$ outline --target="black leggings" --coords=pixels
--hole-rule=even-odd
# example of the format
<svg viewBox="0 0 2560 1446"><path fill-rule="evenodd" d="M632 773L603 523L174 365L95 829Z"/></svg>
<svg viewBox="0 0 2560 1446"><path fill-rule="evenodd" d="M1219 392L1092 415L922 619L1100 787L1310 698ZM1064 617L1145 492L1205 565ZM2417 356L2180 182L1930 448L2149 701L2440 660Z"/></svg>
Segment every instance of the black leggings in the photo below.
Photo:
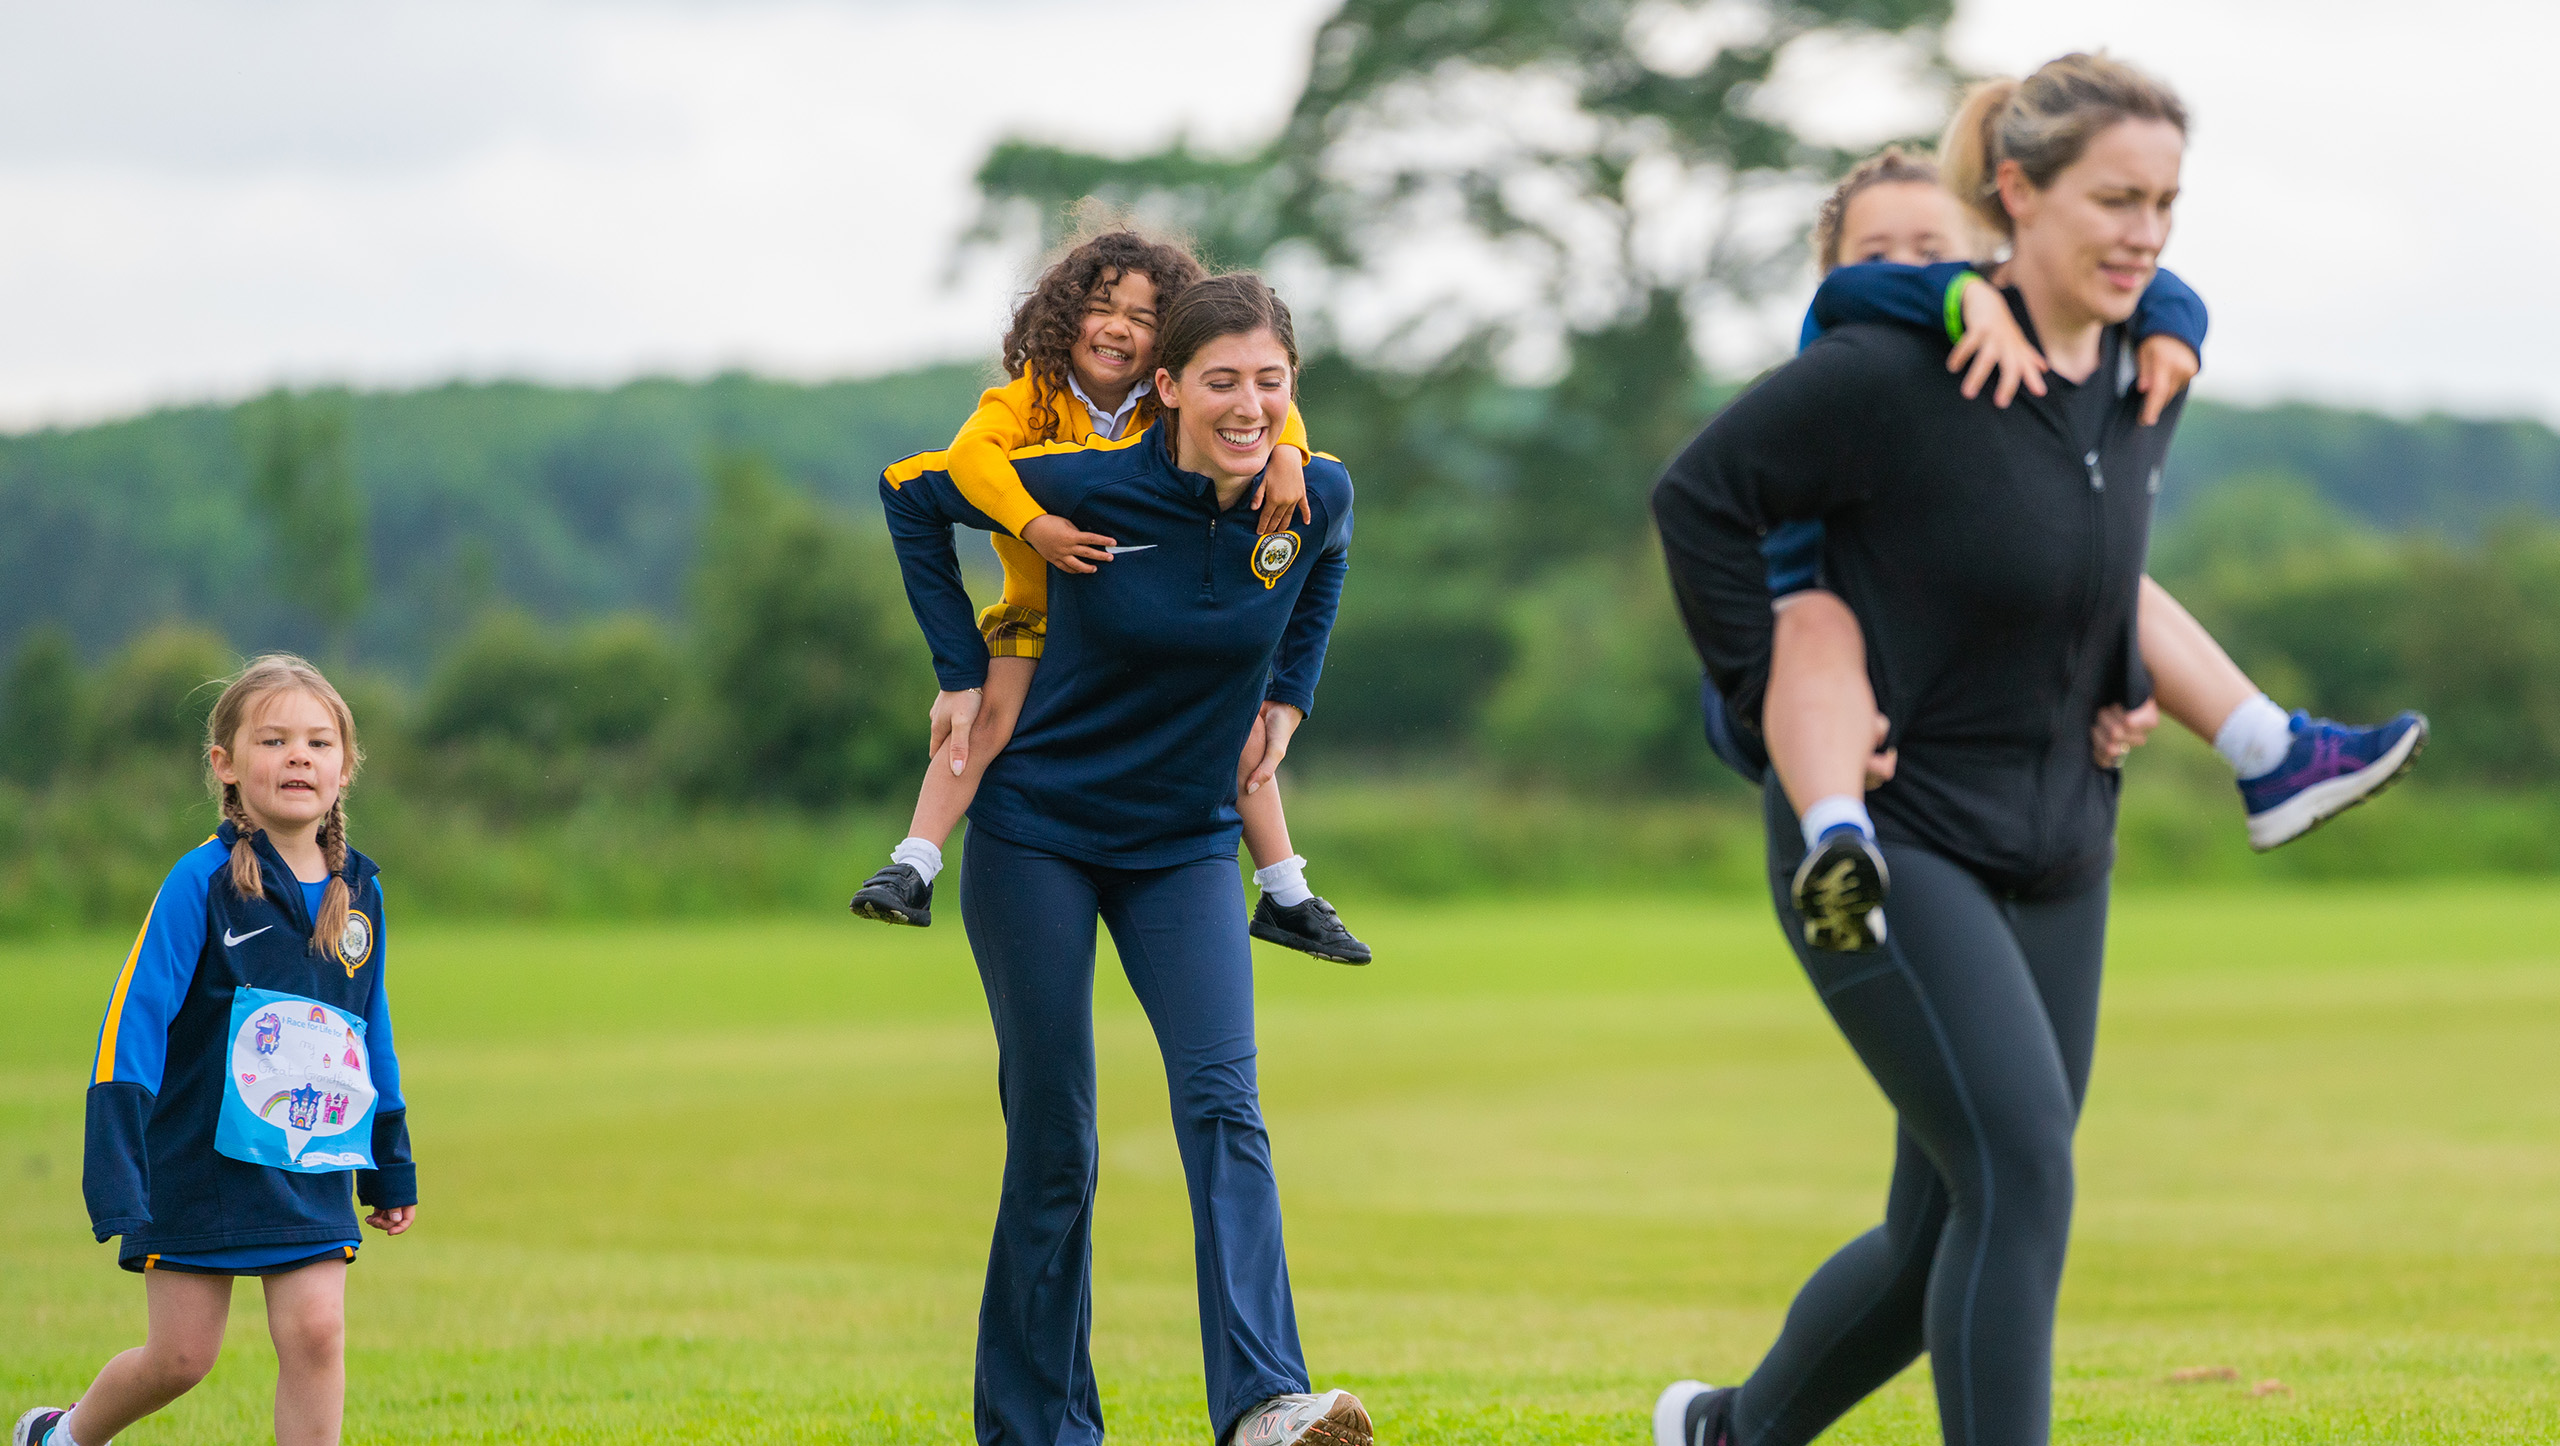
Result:
<svg viewBox="0 0 2560 1446"><path fill-rule="evenodd" d="M2040 1446L2049 1438L2053 1324L2073 1201L2072 1136L2090 1072L2108 903L2105 880L2057 900L2006 900L1963 867L1921 848L1885 845L1892 883L1884 948L1860 955L1807 949L1783 879L1772 879L1781 920L1825 1006L1898 1113L1896 1157L1884 1223L1847 1244L1818 1269L1794 1300L1779 1339L1741 1389L1733 1414L1733 1446L1785 1446L1808 1441L1927 1349L1948 1446ZM1794 827L1776 808L1772 826Z"/></svg>

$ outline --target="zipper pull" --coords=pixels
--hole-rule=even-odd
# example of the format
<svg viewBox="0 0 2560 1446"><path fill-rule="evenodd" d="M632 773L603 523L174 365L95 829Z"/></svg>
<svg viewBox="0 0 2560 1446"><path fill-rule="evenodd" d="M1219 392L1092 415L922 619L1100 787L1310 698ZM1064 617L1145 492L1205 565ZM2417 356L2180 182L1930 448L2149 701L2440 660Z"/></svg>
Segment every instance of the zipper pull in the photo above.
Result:
<svg viewBox="0 0 2560 1446"><path fill-rule="evenodd" d="M2098 451L2092 449L2084 457L2090 487L2092 491L2103 492L2105 485Z"/></svg>

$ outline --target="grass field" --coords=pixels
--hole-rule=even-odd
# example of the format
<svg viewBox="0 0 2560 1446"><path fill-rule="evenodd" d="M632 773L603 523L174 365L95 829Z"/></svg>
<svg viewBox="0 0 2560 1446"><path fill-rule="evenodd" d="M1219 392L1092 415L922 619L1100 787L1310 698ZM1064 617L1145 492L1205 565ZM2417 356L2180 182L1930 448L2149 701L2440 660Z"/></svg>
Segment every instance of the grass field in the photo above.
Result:
<svg viewBox="0 0 2560 1446"><path fill-rule="evenodd" d="M351 1276L350 1441L968 1441L971 1335L1000 1153L989 1033L956 918L924 935L827 920L568 931L400 928L389 949L426 1203L409 1237L370 1245ZM1359 1389L1389 1442L1639 1442L1652 1394L1675 1374L1730 1380L1750 1368L1803 1274L1881 1208L1890 1118L1783 953L1765 911L1739 904L1585 903L1531 913L1481 904L1355 910L1385 961L1365 972L1262 954L1262 1061L1304 1333L1318 1382ZM2119 905L2104 1037L2082 1141L2079 1226L2062 1314L2057 1440L2127 1442L2560 1441L2560 888L2133 896ZM1 950L0 1385L8 1410L70 1398L107 1354L139 1339L141 1291L86 1234L79 1192L81 1073L122 939L84 938ZM1204 1442L1187 1216L1151 1038L1107 958L1101 990L1105 1151L1094 1346L1116 1441ZM132 1446L263 1439L273 1368L254 1289L242 1290L223 1364L193 1397L121 1438ZM1859 1443L1936 1440L1925 1368L1908 1373L1826 1438ZM2236 1380L2171 1381L2195 1368L2229 1368Z"/></svg>

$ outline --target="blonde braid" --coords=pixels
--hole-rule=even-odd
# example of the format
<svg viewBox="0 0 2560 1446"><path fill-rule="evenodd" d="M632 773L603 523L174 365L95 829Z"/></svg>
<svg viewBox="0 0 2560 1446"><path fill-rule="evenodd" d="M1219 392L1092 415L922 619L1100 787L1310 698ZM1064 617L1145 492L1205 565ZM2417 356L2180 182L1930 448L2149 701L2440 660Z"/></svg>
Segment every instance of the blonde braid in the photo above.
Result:
<svg viewBox="0 0 2560 1446"><path fill-rule="evenodd" d="M331 875L315 920L311 948L345 964L342 946L352 894L346 876L347 854L343 790L322 822L318 840Z"/></svg>
<svg viewBox="0 0 2560 1446"><path fill-rule="evenodd" d="M221 790L221 809L223 818L235 826L236 834L230 852L230 876L236 894L243 899L255 899L263 894L262 870L254 849L253 839L260 831L247 814L237 784L224 784Z"/></svg>

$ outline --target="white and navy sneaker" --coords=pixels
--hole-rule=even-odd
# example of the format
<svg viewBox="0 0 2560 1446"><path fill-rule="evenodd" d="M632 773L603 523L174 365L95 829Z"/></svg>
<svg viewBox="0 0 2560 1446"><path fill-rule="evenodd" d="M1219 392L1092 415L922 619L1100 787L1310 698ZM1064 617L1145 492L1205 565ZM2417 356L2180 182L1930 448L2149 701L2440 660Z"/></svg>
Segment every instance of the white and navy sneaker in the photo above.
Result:
<svg viewBox="0 0 2560 1446"><path fill-rule="evenodd" d="M1886 934L1881 907L1890 888L1889 872L1877 846L1853 824L1842 823L1825 832L1797 869L1792 882L1792 902L1802 921L1803 938L1810 948L1832 952L1865 952L1879 947Z"/></svg>
<svg viewBox="0 0 2560 1446"><path fill-rule="evenodd" d="M1252 1410L1236 1425L1229 1439L1232 1446L1373 1446L1373 1431L1370 1417L1356 1396L1338 1388L1318 1395L1290 1394L1275 1397Z"/></svg>
<svg viewBox="0 0 2560 1446"><path fill-rule="evenodd" d="M60 1422L69 1415L69 1408L39 1407L26 1412L17 1420L10 1439L10 1446L40 1446Z"/></svg>
<svg viewBox="0 0 2560 1446"><path fill-rule="evenodd" d="M1728 1446L1731 1401L1738 1388L1716 1388L1697 1380L1681 1380L1670 1385L1659 1395L1653 1415L1653 1437L1655 1446Z"/></svg>
<svg viewBox="0 0 2560 1446"><path fill-rule="evenodd" d="M933 885L911 865L894 862L871 876L852 898L848 907L856 916L885 923L921 927L930 927Z"/></svg>
<svg viewBox="0 0 2560 1446"><path fill-rule="evenodd" d="M2292 715L2292 746L2283 762L2269 774L2237 783L2247 814L2248 835L2252 848L2263 853L2298 838L2333 817L2375 796L2407 772L2426 742L2428 722L2422 714L2408 711L2381 725L2359 729L2296 711Z"/></svg>

